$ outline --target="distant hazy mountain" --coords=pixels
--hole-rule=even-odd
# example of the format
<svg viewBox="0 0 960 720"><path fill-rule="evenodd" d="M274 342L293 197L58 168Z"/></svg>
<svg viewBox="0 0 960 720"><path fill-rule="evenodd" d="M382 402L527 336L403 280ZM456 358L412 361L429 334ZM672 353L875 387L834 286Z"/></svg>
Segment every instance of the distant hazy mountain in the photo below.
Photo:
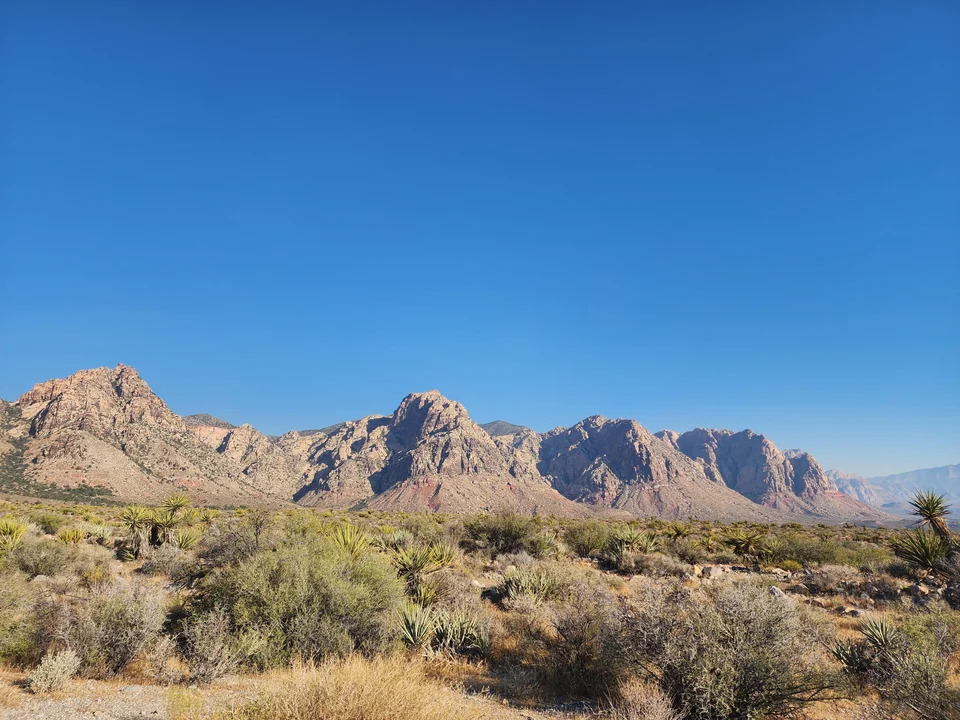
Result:
<svg viewBox="0 0 960 720"><path fill-rule="evenodd" d="M917 491L928 490L944 494L949 502L955 505L954 514L960 515L960 464L917 470L885 476L868 478L833 470L827 472L836 482L841 491L863 502L895 514L906 515L910 513L909 501Z"/></svg>
<svg viewBox="0 0 960 720"><path fill-rule="evenodd" d="M770 440L751 431L703 430L653 435L634 420L590 417L571 427L540 433L501 420L477 426L462 405L434 391L408 395L392 414L339 423L321 429L267 436L247 424L237 426L205 413L182 418L171 411L130 366L120 366L80 371L67 378L40 383L14 402L0 405L0 490L27 495L51 487L105 494L124 501L155 501L175 489L184 489L198 500L228 505L297 503L319 506L469 512L514 509L522 512L574 515L596 512L767 521L806 519L884 521L885 514L841 493L809 454L798 452L781 453Z"/></svg>

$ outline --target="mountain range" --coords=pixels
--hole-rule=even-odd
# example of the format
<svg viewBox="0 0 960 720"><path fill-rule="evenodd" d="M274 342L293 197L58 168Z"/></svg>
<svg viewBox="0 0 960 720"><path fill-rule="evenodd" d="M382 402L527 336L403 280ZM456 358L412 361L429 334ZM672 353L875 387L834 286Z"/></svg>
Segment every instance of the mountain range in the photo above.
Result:
<svg viewBox="0 0 960 720"><path fill-rule="evenodd" d="M650 432L634 420L591 416L573 426L542 433L501 421L478 426L463 406L434 390L406 396L391 415L373 415L323 428L269 436L246 424L236 426L204 413L182 417L174 413L130 366L82 370L67 378L43 381L14 401L0 404L0 490L26 495L76 491L124 501L152 502L179 488L203 502L226 505L295 503L308 506L416 511L469 512L508 509L529 513L568 515L613 513L684 518L880 522L893 521L892 516L844 492L808 452L781 451L767 438L751 431L707 430Z"/></svg>
<svg viewBox="0 0 960 720"><path fill-rule="evenodd" d="M942 494L948 502L955 505L960 504L960 463L933 468L922 469L879 477L868 478L835 470L826 470L826 475L833 480L841 491L865 503L896 515L909 515L912 508L908 504L911 497L918 491L927 490Z"/></svg>

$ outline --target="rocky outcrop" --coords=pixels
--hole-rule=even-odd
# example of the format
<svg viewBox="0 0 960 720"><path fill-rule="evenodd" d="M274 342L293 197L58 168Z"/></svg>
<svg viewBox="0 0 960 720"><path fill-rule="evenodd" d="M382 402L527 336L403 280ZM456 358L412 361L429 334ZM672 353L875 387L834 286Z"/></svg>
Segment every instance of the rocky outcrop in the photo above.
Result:
<svg viewBox="0 0 960 720"><path fill-rule="evenodd" d="M723 484L756 503L798 514L821 516L825 518L859 520L884 520L884 514L841 493L809 453L793 450L782 452L766 437L749 430L739 432L700 428L680 434L664 430L658 436L688 457L699 462L708 478L714 482Z"/></svg>
<svg viewBox="0 0 960 720"><path fill-rule="evenodd" d="M369 507L416 510L473 511L511 508L534 512L580 512L577 508L558 493L540 476L518 463L469 417L463 406L444 397L437 391L408 395L390 417L376 416L346 424L333 434L318 441L311 449L312 478L296 495L297 501L308 504L341 505L362 504Z"/></svg>
<svg viewBox="0 0 960 720"><path fill-rule="evenodd" d="M637 513L679 518L690 516L718 519L741 518L775 520L778 513L759 507L722 485L708 480L701 466L649 432L634 420L612 420L594 415L569 428L560 428L541 436L538 469L563 495L578 502Z"/></svg>
<svg viewBox="0 0 960 720"><path fill-rule="evenodd" d="M37 484L102 489L124 499L155 500L176 489L187 490L202 500L221 503L258 502L268 495L247 480L239 467L197 439L181 417L172 412L132 368L120 364L114 368L99 368L81 371L69 377L43 382L21 396L16 404L21 420L9 433L27 439L23 452L25 480Z"/></svg>

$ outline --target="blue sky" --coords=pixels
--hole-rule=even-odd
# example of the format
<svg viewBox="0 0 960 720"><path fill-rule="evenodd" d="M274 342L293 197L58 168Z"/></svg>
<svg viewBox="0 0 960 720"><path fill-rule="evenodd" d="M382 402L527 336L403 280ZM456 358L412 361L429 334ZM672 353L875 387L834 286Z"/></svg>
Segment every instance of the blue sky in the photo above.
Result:
<svg viewBox="0 0 960 720"><path fill-rule="evenodd" d="M960 461L960 6L952 2L884 3L427 3L59 2L6 0L0 14L0 397L14 398L38 381L95 365L133 364L176 412L208 412L275 433L391 410L407 392L435 388L464 403L478 422L501 418L543 430L594 414L636 418L652 430L701 426L756 429L783 446L809 449L827 466L873 475Z"/></svg>

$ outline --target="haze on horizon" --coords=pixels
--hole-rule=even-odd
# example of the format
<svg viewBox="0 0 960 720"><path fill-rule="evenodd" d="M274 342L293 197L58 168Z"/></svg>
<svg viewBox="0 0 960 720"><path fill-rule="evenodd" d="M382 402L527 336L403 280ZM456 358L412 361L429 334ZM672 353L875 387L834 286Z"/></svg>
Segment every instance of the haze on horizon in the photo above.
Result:
<svg viewBox="0 0 960 720"><path fill-rule="evenodd" d="M150 6L38 1L5 3L0 16L0 396L11 401L37 382L99 365L132 364L176 413L205 412L275 434L393 410L404 395L433 388L460 402L479 423L499 419L545 430L596 414L637 419L649 429L753 428L784 448L804 448L826 467L873 476L960 462L960 92L960 6L945 2L784 8L755 3L687 9L640 4L523 6L498 1L477 7L372 3L340 8L173 2Z"/></svg>

